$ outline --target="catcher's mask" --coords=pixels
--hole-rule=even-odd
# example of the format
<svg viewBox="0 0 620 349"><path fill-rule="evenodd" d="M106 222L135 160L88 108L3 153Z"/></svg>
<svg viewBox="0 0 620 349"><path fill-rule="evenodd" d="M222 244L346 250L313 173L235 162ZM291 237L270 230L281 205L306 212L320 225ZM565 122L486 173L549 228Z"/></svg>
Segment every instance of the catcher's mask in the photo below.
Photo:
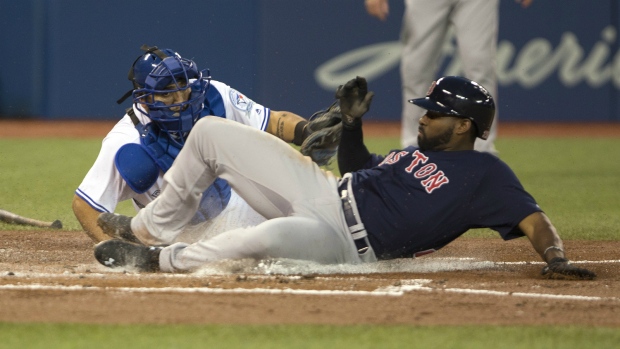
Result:
<svg viewBox="0 0 620 349"><path fill-rule="evenodd" d="M476 136L485 140L488 138L491 126L493 122L495 113L495 106L493 98L487 90L479 84L463 77L453 76L447 76L433 82L425 98L420 98L408 100L409 102L425 109L447 115L461 117L471 119L476 128Z"/></svg>
<svg viewBox="0 0 620 349"><path fill-rule="evenodd" d="M182 147L190 131L199 118L204 106L205 95L210 83L210 76L203 78L203 72L199 71L195 63L191 60L182 58L177 54L164 58L145 77L143 87L133 90L133 102L146 107L137 109L152 120L161 130L169 135L171 140ZM189 96L186 100L168 105L154 98L159 95L182 92L190 89Z"/></svg>

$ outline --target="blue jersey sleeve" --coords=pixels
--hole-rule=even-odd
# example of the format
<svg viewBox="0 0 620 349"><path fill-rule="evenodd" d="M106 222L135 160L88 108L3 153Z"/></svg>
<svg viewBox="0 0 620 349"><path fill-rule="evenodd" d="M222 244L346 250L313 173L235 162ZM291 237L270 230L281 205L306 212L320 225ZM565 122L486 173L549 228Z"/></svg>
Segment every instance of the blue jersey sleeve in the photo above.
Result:
<svg viewBox="0 0 620 349"><path fill-rule="evenodd" d="M512 170L503 161L497 161L487 172L480 182L479 187L469 206L470 212L469 217L473 225L490 228L499 232L502 238L506 240L523 236L523 232L518 228L518 224L525 218L533 213L542 211L534 199L524 188Z"/></svg>

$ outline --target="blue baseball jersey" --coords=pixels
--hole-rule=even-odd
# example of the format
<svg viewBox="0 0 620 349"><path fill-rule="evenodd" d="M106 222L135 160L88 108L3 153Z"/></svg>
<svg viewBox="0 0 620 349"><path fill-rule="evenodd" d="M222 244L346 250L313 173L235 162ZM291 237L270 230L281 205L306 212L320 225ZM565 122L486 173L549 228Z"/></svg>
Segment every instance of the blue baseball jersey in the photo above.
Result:
<svg viewBox="0 0 620 349"><path fill-rule="evenodd" d="M475 151L422 151L412 146L401 150L392 151L386 156L373 155L364 168L352 173L352 188L361 218L368 232L368 238L378 258L383 259L410 257L421 251L441 248L472 228L490 228L497 231L506 240L524 235L517 226L525 217L541 210L531 195L527 193L514 173L504 162L492 155Z"/></svg>

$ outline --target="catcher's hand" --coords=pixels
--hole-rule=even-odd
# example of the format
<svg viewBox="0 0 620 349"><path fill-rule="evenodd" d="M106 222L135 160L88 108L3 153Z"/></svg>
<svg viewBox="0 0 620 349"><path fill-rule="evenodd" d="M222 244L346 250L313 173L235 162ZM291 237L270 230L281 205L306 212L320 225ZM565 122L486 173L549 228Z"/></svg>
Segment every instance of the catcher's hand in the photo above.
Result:
<svg viewBox="0 0 620 349"><path fill-rule="evenodd" d="M349 81L343 86L341 85L337 90L335 96L339 101L342 115L345 126L351 126L359 121L364 114L369 110L374 93L372 92L368 92L366 79L359 76Z"/></svg>
<svg viewBox="0 0 620 349"><path fill-rule="evenodd" d="M321 166L327 165L336 154L340 141L342 129L340 107L337 100L331 106L324 110L318 111L311 116L305 130L309 134L301 145L300 152L304 155L311 157L314 162Z"/></svg>
<svg viewBox="0 0 620 349"><path fill-rule="evenodd" d="M547 266L542 269L542 275L548 278L553 279L578 280L592 280L596 277L595 273L584 268L580 268L573 265L569 263L568 259L559 257L556 257L549 261Z"/></svg>
<svg viewBox="0 0 620 349"><path fill-rule="evenodd" d="M113 238L140 244L142 244L134 234L131 229L131 217L113 213L105 212L98 215L97 224L105 234Z"/></svg>

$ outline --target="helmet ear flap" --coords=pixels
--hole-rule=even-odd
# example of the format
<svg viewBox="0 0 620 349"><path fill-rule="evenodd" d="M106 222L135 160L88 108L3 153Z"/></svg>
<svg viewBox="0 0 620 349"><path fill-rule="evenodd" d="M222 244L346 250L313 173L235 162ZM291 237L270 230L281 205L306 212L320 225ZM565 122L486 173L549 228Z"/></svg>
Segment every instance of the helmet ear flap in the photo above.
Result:
<svg viewBox="0 0 620 349"><path fill-rule="evenodd" d="M135 59L130 68L128 74L128 79L132 84L133 88L126 92L122 97L117 100L117 104L122 104L127 98L131 96L134 89L136 89L140 88L140 87L135 78L135 73L136 65L140 59L144 57L144 55L141 55ZM144 48L145 44L140 48Z"/></svg>

